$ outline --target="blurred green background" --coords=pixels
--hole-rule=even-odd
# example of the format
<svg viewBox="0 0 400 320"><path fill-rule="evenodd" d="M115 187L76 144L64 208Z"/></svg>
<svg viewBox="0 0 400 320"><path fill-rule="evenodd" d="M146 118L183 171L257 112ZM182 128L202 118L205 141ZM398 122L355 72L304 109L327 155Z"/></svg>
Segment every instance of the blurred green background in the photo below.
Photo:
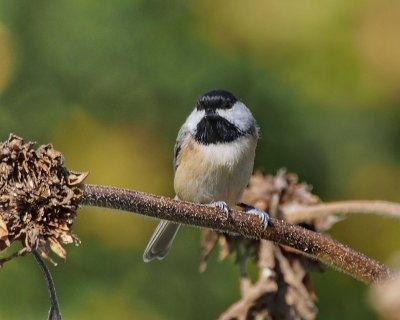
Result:
<svg viewBox="0 0 400 320"><path fill-rule="evenodd" d="M173 197L172 150L177 131L194 106L196 98L209 89L222 88L232 91L251 108L261 128L262 136L259 144L255 167L274 174L281 166L299 174L301 180L312 184L315 192L325 201L344 199L377 199L400 201L400 2L393 0L350 1L256 0L250 2L233 0L117 0L108 2L69 0L0 0L0 141L5 140L10 132L40 143L51 143L65 155L67 165L71 170L92 172L86 182L120 186ZM146 218L107 210L82 208L75 224L75 231L83 241L80 247L68 246L68 261L52 269L65 319L214 319L239 297L238 271L231 261L218 262L215 253L211 256L208 271L198 274L199 248L199 230L191 228L183 228L168 258L162 262L142 263L142 252L157 222ZM32 257L15 259L0 271L0 319L44 319L48 308L46 286ZM376 319L369 305L366 286L344 274L328 269L325 273L313 275L320 311L318 319ZM331 232L332 237L394 267L389 259L398 248L400 222L382 217L353 216L335 225Z"/></svg>

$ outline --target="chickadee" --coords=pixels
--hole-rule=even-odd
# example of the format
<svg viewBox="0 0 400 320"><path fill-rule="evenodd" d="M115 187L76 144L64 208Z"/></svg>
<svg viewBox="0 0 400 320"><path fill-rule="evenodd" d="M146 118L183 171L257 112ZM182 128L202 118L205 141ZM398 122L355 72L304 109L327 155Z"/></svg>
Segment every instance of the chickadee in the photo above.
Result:
<svg viewBox="0 0 400 320"><path fill-rule="evenodd" d="M174 187L177 199L220 207L229 213L229 206L235 205L239 201L252 173L258 136L258 130L255 119L249 109L231 93L223 90L213 90L206 93L198 99L196 106L179 131L174 150ZM180 225L172 222L162 220L154 232L145 250L143 257L144 261L148 262L154 259L163 259L167 254L175 237ZM253 208L253 213L259 214L265 227L269 217L265 212Z"/></svg>

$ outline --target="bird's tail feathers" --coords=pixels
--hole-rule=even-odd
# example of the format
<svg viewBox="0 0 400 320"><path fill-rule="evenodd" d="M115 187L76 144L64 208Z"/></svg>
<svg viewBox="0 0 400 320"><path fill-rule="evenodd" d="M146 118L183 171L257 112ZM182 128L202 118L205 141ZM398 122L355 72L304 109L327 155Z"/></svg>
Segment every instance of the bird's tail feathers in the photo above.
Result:
<svg viewBox="0 0 400 320"><path fill-rule="evenodd" d="M144 252L143 257L144 262L149 262L152 260L156 259L160 260L164 258L168 253L174 239L181 224L178 224L163 220L161 220L154 232Z"/></svg>

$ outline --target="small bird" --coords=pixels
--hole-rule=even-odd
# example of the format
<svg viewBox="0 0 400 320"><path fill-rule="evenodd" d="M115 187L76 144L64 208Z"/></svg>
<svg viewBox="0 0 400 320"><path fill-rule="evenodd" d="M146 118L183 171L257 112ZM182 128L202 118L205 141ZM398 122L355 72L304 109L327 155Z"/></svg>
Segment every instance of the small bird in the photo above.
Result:
<svg viewBox="0 0 400 320"><path fill-rule="evenodd" d="M202 95L197 101L196 106L179 131L174 150L174 187L176 194L176 199L219 207L229 214L229 206L233 206L239 201L252 173L258 136L258 128L255 120L250 110L231 93L224 90L211 90ZM144 252L143 261L148 262L154 259L163 259L169 251L180 225L172 222L162 220L154 232ZM268 221L268 213L246 205L247 212L259 215L266 228Z"/></svg>

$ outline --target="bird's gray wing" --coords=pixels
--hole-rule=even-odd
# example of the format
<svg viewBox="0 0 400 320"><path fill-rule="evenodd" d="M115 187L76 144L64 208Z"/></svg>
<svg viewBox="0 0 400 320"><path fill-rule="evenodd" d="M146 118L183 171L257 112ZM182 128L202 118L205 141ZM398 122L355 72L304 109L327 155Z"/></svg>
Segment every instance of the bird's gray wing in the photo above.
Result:
<svg viewBox="0 0 400 320"><path fill-rule="evenodd" d="M179 154L181 150L182 146L183 143L189 134L190 134L188 129L184 124L179 131L178 134L175 145L174 150L174 159L173 163L174 171L176 171L176 170L179 165Z"/></svg>
<svg viewBox="0 0 400 320"><path fill-rule="evenodd" d="M181 224L178 224L163 220L161 220L153 234L147 246L143 255L143 260L146 262L156 259L163 259L167 255L178 230ZM174 149L174 159L173 163L174 167L174 172L179 165L179 154L181 150L183 143L189 134L189 130L184 126L182 126L178 133L178 134ZM174 199L178 199L177 195Z"/></svg>

